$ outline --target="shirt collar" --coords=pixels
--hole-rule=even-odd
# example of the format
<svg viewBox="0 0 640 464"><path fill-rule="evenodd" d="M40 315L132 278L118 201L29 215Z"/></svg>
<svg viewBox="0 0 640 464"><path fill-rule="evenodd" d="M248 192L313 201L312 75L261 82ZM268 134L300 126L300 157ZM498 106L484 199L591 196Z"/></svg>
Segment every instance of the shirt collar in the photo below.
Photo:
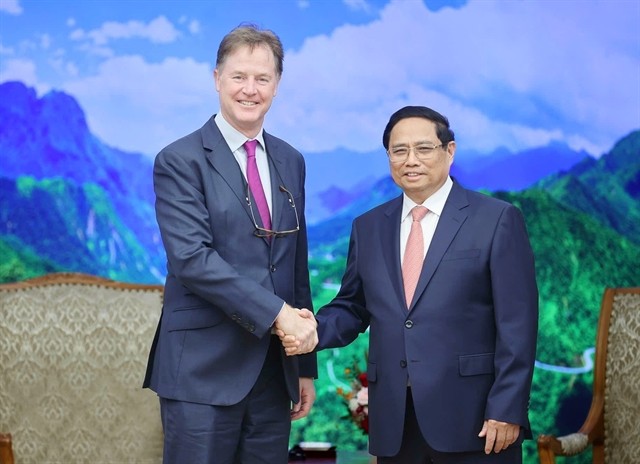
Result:
<svg viewBox="0 0 640 464"><path fill-rule="evenodd" d="M442 213L445 204L453 185L453 180L448 176L445 182L441 187L422 203L429 211L434 213L439 217ZM412 208L419 205L409 198L405 193L403 196L402 223L410 215Z"/></svg>
<svg viewBox="0 0 640 464"><path fill-rule="evenodd" d="M222 135L232 152L239 150L248 139L247 137L232 126L226 120L222 115L222 112L215 115L214 119ZM261 128L258 134L255 138L259 143L262 148L266 152L263 135L263 129Z"/></svg>

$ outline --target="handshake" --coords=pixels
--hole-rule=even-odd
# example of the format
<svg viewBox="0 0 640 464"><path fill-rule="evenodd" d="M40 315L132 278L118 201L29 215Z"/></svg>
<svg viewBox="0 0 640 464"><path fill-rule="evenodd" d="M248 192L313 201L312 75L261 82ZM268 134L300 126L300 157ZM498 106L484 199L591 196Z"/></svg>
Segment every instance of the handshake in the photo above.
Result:
<svg viewBox="0 0 640 464"><path fill-rule="evenodd" d="M288 356L308 353L314 350L318 342L317 327L317 323L312 312L305 308L301 309L297 309L285 304L275 321L275 334L279 337Z"/></svg>

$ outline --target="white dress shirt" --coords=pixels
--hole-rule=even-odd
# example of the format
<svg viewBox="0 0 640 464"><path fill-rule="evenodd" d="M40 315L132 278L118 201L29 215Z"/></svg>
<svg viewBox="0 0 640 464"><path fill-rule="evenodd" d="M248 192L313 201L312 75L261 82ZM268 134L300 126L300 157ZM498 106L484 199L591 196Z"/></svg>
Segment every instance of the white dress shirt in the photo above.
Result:
<svg viewBox="0 0 640 464"><path fill-rule="evenodd" d="M447 199L453 185L452 179L448 176L443 186L439 189L422 203L429 211L421 221L424 243L424 249L425 257L428 250ZM419 206L405 194L403 196L403 206L401 216L400 239L400 252L401 262L404 258L404 254L412 223L411 211L413 207Z"/></svg>
<svg viewBox="0 0 640 464"><path fill-rule="evenodd" d="M233 154L246 180L247 178L247 153L243 146L245 142L249 139L230 125L224 118L221 113L217 113L214 119L222 135ZM272 211L272 196L269 165L263 136L263 129L261 129L255 138L258 142L256 149L256 161L261 181L269 209L270 214L273 218Z"/></svg>

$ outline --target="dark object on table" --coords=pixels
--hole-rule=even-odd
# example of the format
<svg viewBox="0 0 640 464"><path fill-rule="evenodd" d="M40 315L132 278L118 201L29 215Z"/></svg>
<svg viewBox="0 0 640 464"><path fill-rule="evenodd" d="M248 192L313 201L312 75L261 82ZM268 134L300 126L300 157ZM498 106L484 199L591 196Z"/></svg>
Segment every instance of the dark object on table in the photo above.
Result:
<svg viewBox="0 0 640 464"><path fill-rule="evenodd" d="M304 461L307 459L322 460L326 459L335 462L337 456L336 447L330 444L321 444L324 446L312 446L309 442L305 443L303 443L293 446L289 452L289 461Z"/></svg>

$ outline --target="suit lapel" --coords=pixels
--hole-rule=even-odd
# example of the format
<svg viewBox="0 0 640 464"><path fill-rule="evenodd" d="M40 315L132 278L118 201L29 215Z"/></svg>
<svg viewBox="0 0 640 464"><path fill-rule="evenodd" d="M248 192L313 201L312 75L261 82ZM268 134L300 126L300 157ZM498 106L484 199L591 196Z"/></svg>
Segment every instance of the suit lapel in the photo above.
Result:
<svg viewBox="0 0 640 464"><path fill-rule="evenodd" d="M247 199L247 185L241 170L229 147L212 117L201 129L202 140L207 159L213 168L219 173L221 177L227 184L245 211L249 219L252 221Z"/></svg>
<svg viewBox="0 0 640 464"><path fill-rule="evenodd" d="M401 195L391 202L384 212L387 223L387 227L382 227L380 235L381 241L380 247L383 255L383 261L388 272L390 281L400 303L398 307L404 310L405 306L404 288L403 283L401 267L400 249L399 245L400 241L400 230L401 216L403 201L403 196Z"/></svg>
<svg viewBox="0 0 640 464"><path fill-rule="evenodd" d="M414 307L419 296L423 293L442 259L446 251L455 237L467 217L465 209L468 205L468 200L464 189L454 182L452 189L446 202L424 261L424 263L410 310Z"/></svg>
<svg viewBox="0 0 640 464"><path fill-rule="evenodd" d="M270 178L272 197L272 209L271 213L272 219L272 226L273 230L283 230L282 224L284 208L288 206L288 196L284 193L280 192L280 186L284 184L287 189L291 182L286 177L287 172L286 165L278 145L268 133L263 132L270 169Z"/></svg>

